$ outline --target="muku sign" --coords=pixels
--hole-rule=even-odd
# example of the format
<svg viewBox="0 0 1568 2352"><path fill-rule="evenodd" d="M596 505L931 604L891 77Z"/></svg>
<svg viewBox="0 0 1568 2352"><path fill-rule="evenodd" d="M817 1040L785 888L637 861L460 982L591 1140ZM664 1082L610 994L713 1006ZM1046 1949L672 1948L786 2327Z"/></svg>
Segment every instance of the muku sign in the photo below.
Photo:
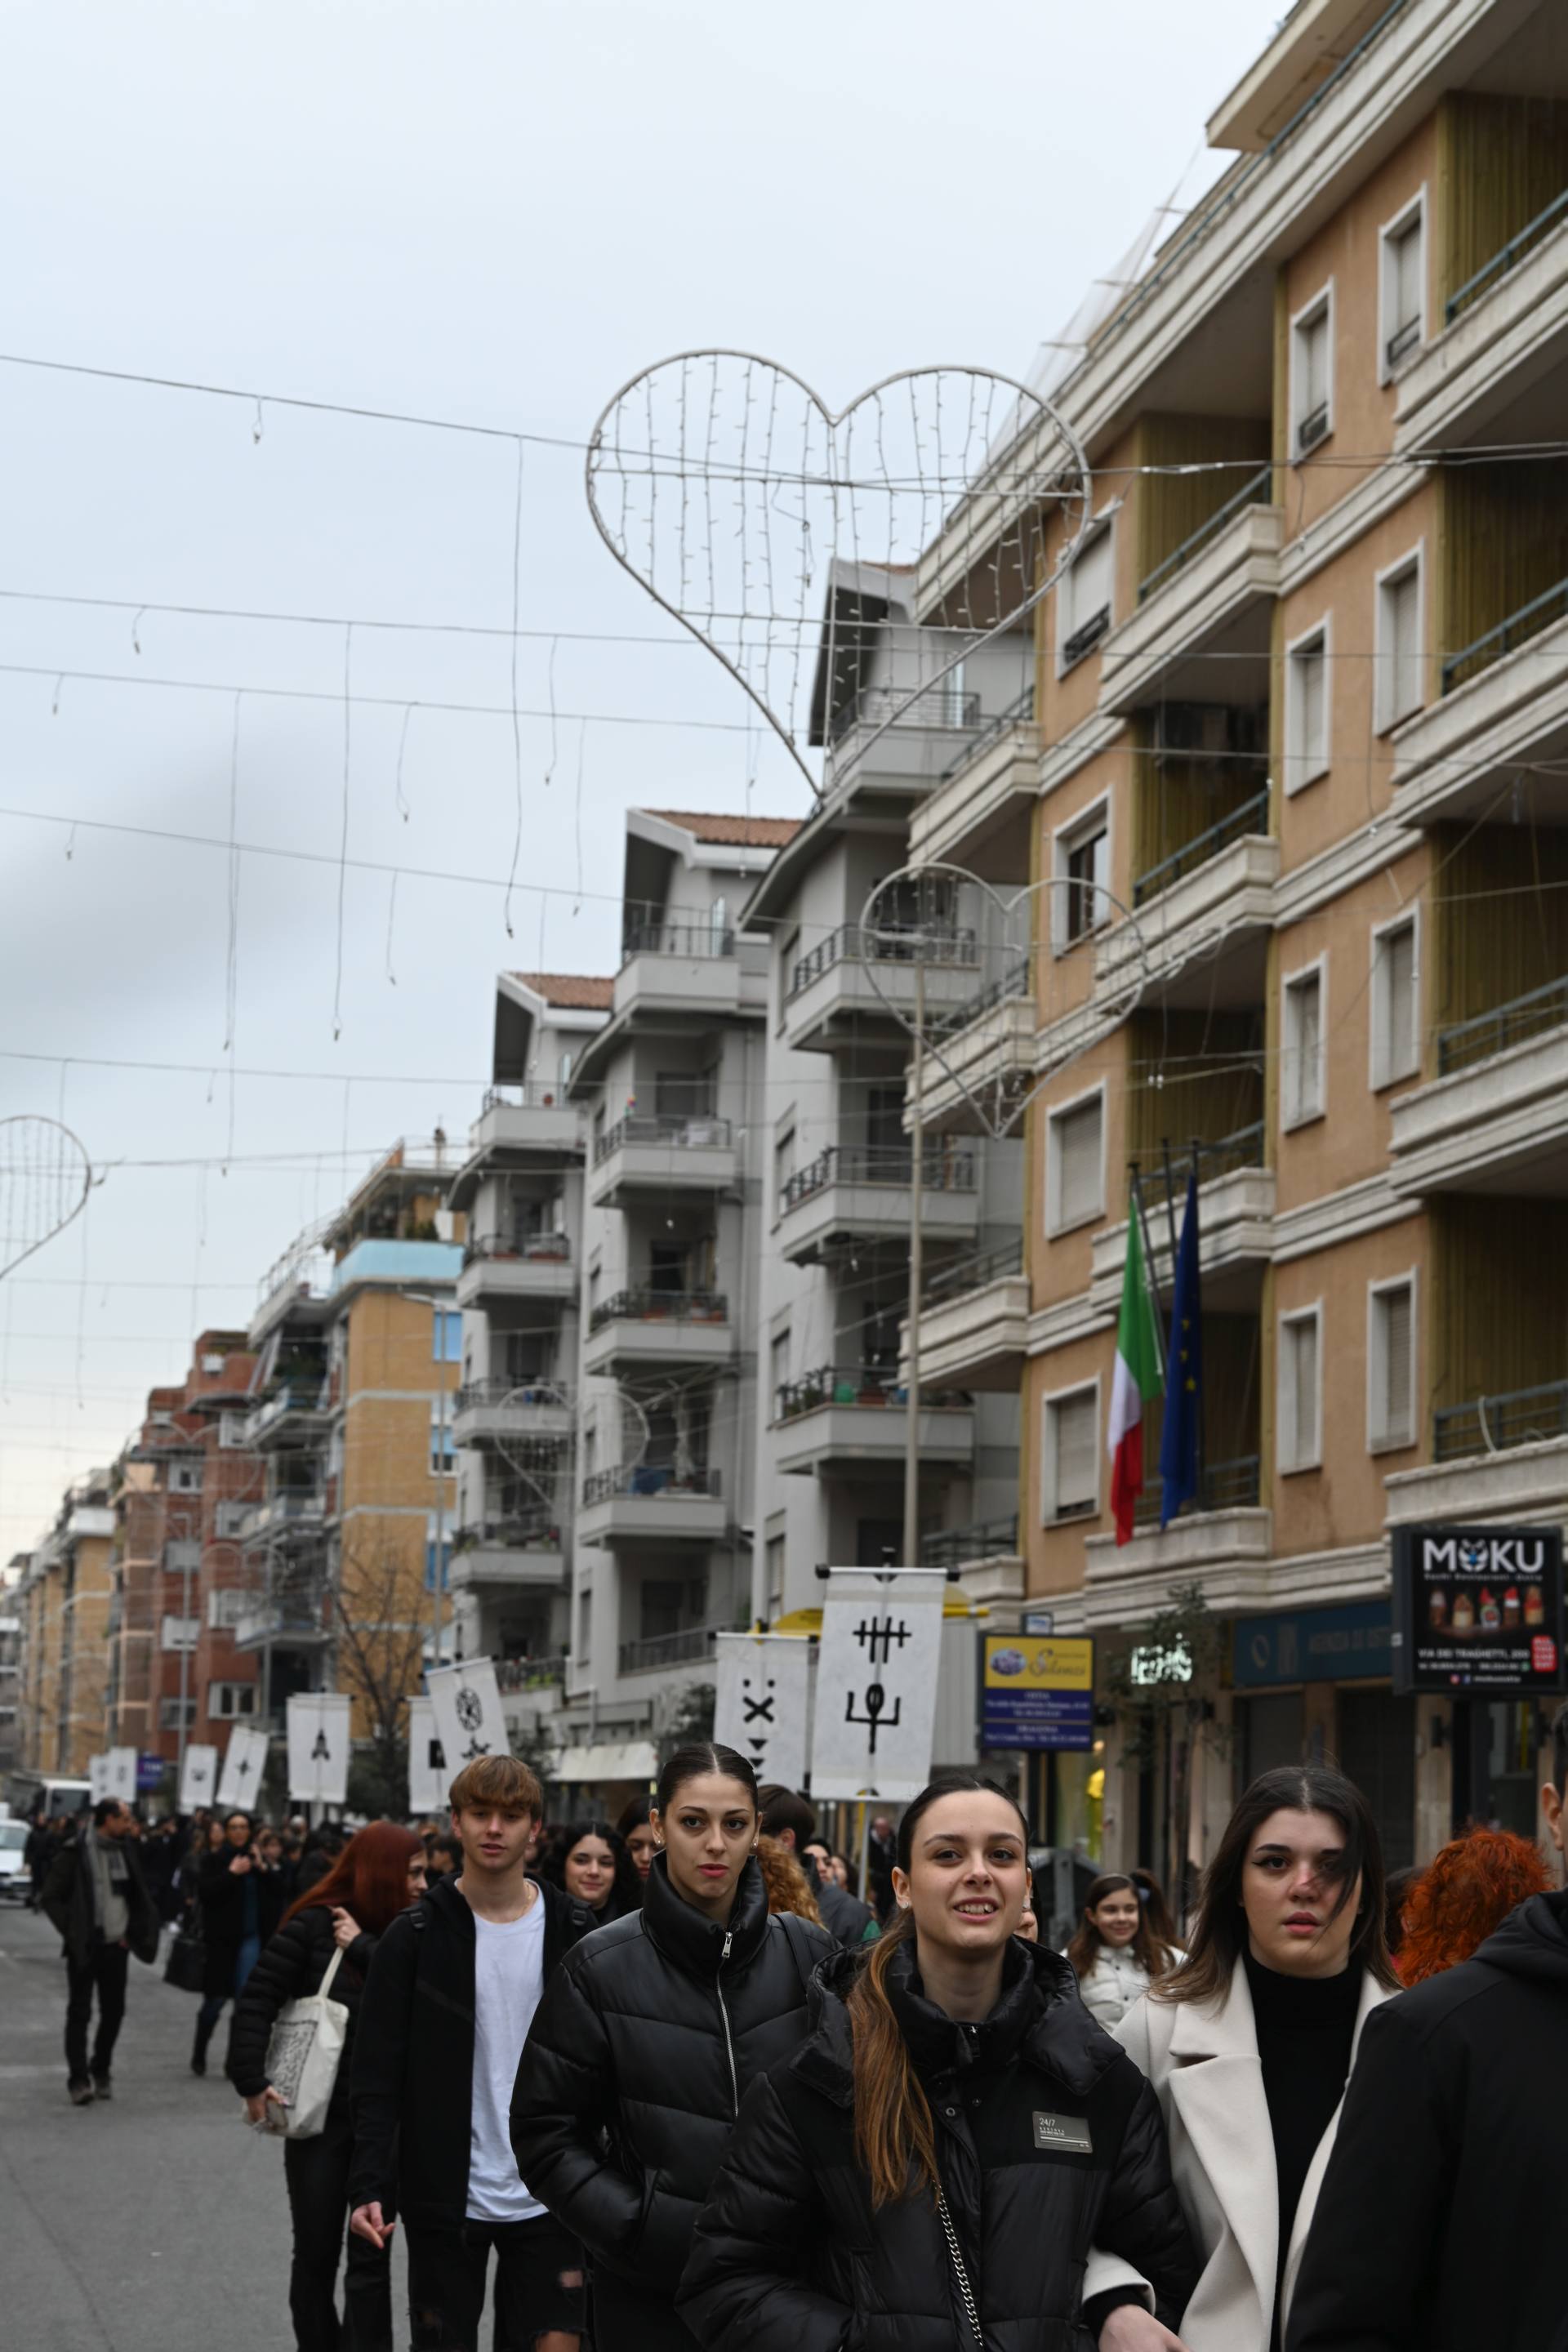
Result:
<svg viewBox="0 0 1568 2352"><path fill-rule="evenodd" d="M1395 1530L1393 1540L1394 1620L1393 1664L1395 1689L1405 1692L1554 1693L1564 1685L1563 1540L1558 1528L1421 1526Z"/></svg>

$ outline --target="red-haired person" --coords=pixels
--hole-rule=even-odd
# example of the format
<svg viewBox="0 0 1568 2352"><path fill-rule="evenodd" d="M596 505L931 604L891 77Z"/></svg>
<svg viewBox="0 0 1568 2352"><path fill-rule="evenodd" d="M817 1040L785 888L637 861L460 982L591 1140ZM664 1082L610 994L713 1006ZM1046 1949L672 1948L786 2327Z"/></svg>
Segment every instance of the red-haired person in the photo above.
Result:
<svg viewBox="0 0 1568 2352"><path fill-rule="evenodd" d="M1467 1960L1501 1927L1508 1916L1531 1896L1551 1891L1551 1881L1536 1843L1510 1832L1478 1828L1444 1846L1405 1895L1402 1911L1402 1934L1396 1966L1403 1985L1411 1988Z"/></svg>
<svg viewBox="0 0 1568 2352"><path fill-rule="evenodd" d="M1108 1873L1095 1878L1087 1890L1082 1918L1064 1954L1073 1967L1084 2004L1107 2032L1112 2032L1135 2001L1184 1957L1181 1950L1159 1939L1131 1876Z"/></svg>
<svg viewBox="0 0 1568 2352"><path fill-rule="evenodd" d="M348 2010L348 2034L323 2131L316 2137L285 2142L283 2161L293 2226L289 2298L297 2352L331 2352L342 2336L358 2347L391 2344L390 2270L385 2254L351 2236L344 2284L349 2326L341 2332L335 2305L337 2270L349 2212L348 2184L353 2142L349 2101L349 2068L363 1984L379 1938L424 1887L426 1858L416 1833L382 1821L355 1833L326 1873L300 1895L264 1948L243 1988L233 2020L226 2070L256 2126L287 2120L283 2102L267 2076L268 2046L273 2025L287 2001L318 1992L335 1953L342 1955L330 1994Z"/></svg>

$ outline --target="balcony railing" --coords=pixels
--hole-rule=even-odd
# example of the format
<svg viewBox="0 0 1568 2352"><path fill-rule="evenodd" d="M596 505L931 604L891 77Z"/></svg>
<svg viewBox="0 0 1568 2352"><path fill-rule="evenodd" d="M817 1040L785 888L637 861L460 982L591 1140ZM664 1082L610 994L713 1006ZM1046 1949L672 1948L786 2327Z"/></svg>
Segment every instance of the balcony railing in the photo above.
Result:
<svg viewBox="0 0 1568 2352"><path fill-rule="evenodd" d="M793 1381L780 1384L776 1393L776 1423L784 1423L826 1406L883 1410L891 1405L901 1407L908 1402L908 1390L895 1366L826 1366L803 1374ZM966 1408L972 1402L966 1393L954 1391L932 1391L921 1386L921 1408Z"/></svg>
<svg viewBox="0 0 1568 2352"><path fill-rule="evenodd" d="M1269 794L1266 789L1134 880L1134 907L1143 905L1221 854L1230 844L1251 834L1267 831Z"/></svg>
<svg viewBox="0 0 1568 2352"><path fill-rule="evenodd" d="M646 922L628 927L623 941L623 961L642 954L663 955L686 959L714 959L733 956L736 950L736 937L732 928L703 922L682 923Z"/></svg>
<svg viewBox="0 0 1568 2352"><path fill-rule="evenodd" d="M1445 658L1441 670L1441 691L1445 695L1500 659L1568 612L1568 578L1563 579L1456 655Z"/></svg>
<svg viewBox="0 0 1568 2352"><path fill-rule="evenodd" d="M1034 956L1026 953L1009 965L998 978L946 1015L928 1024L931 1036L953 1036L964 1031L1000 1003L1029 994L1033 985Z"/></svg>
<svg viewBox="0 0 1568 2352"><path fill-rule="evenodd" d="M465 1266L479 1260L504 1260L529 1263L570 1263L572 1244L566 1232L552 1232L539 1234L476 1235L465 1244L463 1260Z"/></svg>
<svg viewBox="0 0 1568 2352"><path fill-rule="evenodd" d="M1481 296L1568 215L1568 189L1564 191L1510 239L1446 302L1445 323L1449 324Z"/></svg>
<svg viewBox="0 0 1568 2352"><path fill-rule="evenodd" d="M831 740L837 744L856 726L935 729L952 730L973 729L979 724L980 702L979 693L959 690L945 681L909 696L906 690L886 687L862 687L834 712L830 723Z"/></svg>
<svg viewBox="0 0 1568 2352"><path fill-rule="evenodd" d="M590 1332L595 1332L613 1321L685 1322L722 1325L728 1320L727 1296L714 1291L668 1291L645 1286L622 1290L595 1306L590 1318Z"/></svg>
<svg viewBox="0 0 1568 2352"><path fill-rule="evenodd" d="M563 1106L565 1099L565 1088L557 1081L528 1080L489 1088L482 1097L481 1114L499 1108L539 1108Z"/></svg>
<svg viewBox="0 0 1568 2352"><path fill-rule="evenodd" d="M1268 502L1272 482L1272 467L1264 467L1244 483L1241 488L1182 542L1138 586L1138 602L1142 604L1207 544L1219 536L1236 515L1250 505Z"/></svg>
<svg viewBox="0 0 1568 2352"><path fill-rule="evenodd" d="M794 965L788 994L791 1001L841 961L869 961L971 966L978 961L978 946L973 930L947 926L912 927L906 935L886 926L869 929L852 924L838 927Z"/></svg>
<svg viewBox="0 0 1568 2352"><path fill-rule="evenodd" d="M504 1659L497 1662L495 1669L498 1687L504 1694L514 1694L559 1686L563 1683L568 1661L565 1653L557 1655L520 1659Z"/></svg>
<svg viewBox="0 0 1568 2352"><path fill-rule="evenodd" d="M559 1386L544 1377L494 1375L464 1383L455 1393L454 1411L458 1413L479 1407L494 1406L509 1403L520 1406L561 1406L563 1401Z"/></svg>
<svg viewBox="0 0 1568 2352"><path fill-rule="evenodd" d="M1213 1141L1201 1140L1186 1145L1177 1158L1176 1172L1184 1177L1189 1159L1195 1151L1201 1184L1243 1169L1263 1167L1266 1134L1264 1121L1258 1120ZM1128 1164L1135 1173L1139 1172L1141 1164L1136 1158Z"/></svg>
<svg viewBox="0 0 1568 2352"><path fill-rule="evenodd" d="M728 1147L732 1139L731 1121L703 1111L679 1114L628 1114L595 1139L595 1161L596 1166L626 1145L682 1143L698 1147Z"/></svg>
<svg viewBox="0 0 1568 2352"><path fill-rule="evenodd" d="M1178 1517L1189 1512L1213 1513L1258 1507L1260 1491L1260 1458L1255 1454L1205 1466L1201 1475L1197 1497L1183 1506ZM1156 1467L1135 1506L1135 1523L1142 1528L1159 1528L1162 1507L1162 1486Z"/></svg>
<svg viewBox="0 0 1568 2352"><path fill-rule="evenodd" d="M1458 1406L1439 1409L1434 1413L1434 1458L1438 1464L1568 1435L1568 1381L1563 1381L1482 1397Z"/></svg>
<svg viewBox="0 0 1568 2352"><path fill-rule="evenodd" d="M691 1496L718 1497L721 1492L720 1472L715 1468L703 1467L678 1473L674 1466L643 1464L631 1466L621 1465L592 1473L583 1482L583 1502L585 1507L620 1496L638 1498Z"/></svg>
<svg viewBox="0 0 1568 2352"><path fill-rule="evenodd" d="M987 1252L969 1254L941 1267L925 1285L924 1298L926 1308L945 1304L994 1282L1022 1272L1024 1262L1023 1235Z"/></svg>
<svg viewBox="0 0 1568 2352"><path fill-rule="evenodd" d="M898 1147L829 1145L811 1162L790 1176L782 1190L781 1211L785 1214L835 1183L908 1187L913 1179L913 1152ZM978 1184L978 1164L973 1150L956 1147L947 1139L938 1139L921 1154L921 1182L924 1190L951 1192L973 1192Z"/></svg>
<svg viewBox="0 0 1568 2352"><path fill-rule="evenodd" d="M1446 1076L1472 1066L1568 1022L1568 978L1561 978L1513 999L1490 1011L1439 1031L1436 1042L1438 1076Z"/></svg>
<svg viewBox="0 0 1568 2352"><path fill-rule="evenodd" d="M622 1675L658 1669L711 1656L717 1633L745 1630L744 1626L721 1625L690 1628L669 1634L618 1644L618 1670Z"/></svg>
<svg viewBox="0 0 1568 2352"><path fill-rule="evenodd" d="M1012 703L994 716L964 747L942 775L942 782L947 782L982 756L988 748L1014 727L1032 723L1035 714L1034 687L1032 682Z"/></svg>
<svg viewBox="0 0 1568 2352"><path fill-rule="evenodd" d="M457 1531L453 1549L459 1553L482 1549L511 1549L532 1551L554 1552L562 1549L562 1528L556 1517L543 1509L523 1512L495 1509L479 1520L468 1522Z"/></svg>
<svg viewBox="0 0 1568 2352"><path fill-rule="evenodd" d="M1015 1516L925 1537L921 1541L921 1558L923 1565L949 1570L984 1559L1016 1555L1018 1544L1018 1517Z"/></svg>

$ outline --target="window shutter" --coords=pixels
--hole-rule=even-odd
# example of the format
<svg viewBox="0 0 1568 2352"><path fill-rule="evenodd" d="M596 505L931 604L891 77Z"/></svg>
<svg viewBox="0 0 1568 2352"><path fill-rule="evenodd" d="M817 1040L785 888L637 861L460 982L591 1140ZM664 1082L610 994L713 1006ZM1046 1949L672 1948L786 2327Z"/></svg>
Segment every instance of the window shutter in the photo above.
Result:
<svg viewBox="0 0 1568 2352"><path fill-rule="evenodd" d="M1060 1225L1071 1224L1099 1213L1100 1206L1100 1169L1101 1103L1099 1097L1061 1116L1056 1122L1058 1184L1058 1222Z"/></svg>
<svg viewBox="0 0 1568 2352"><path fill-rule="evenodd" d="M1310 774L1322 767L1326 757L1327 666L1324 647L1321 640L1296 656L1299 749L1304 771Z"/></svg>
<svg viewBox="0 0 1568 2352"><path fill-rule="evenodd" d="M1315 1463L1319 1455L1317 1423L1318 1329L1316 1318L1307 1318L1289 1326L1291 1344L1294 1395L1293 1400L1292 1459L1297 1467Z"/></svg>
<svg viewBox="0 0 1568 2352"><path fill-rule="evenodd" d="M1075 633L1101 612L1110 608L1111 582L1111 532L1108 527L1089 541L1071 568L1071 625Z"/></svg>
<svg viewBox="0 0 1568 2352"><path fill-rule="evenodd" d="M1056 1512L1058 1517L1093 1507L1097 1500L1098 1474L1096 1393L1090 1389L1054 1404L1056 1466Z"/></svg>
<svg viewBox="0 0 1568 2352"><path fill-rule="evenodd" d="M1301 415L1310 415L1326 403L1329 395L1329 318L1326 309L1305 328L1303 341L1304 376L1301 404Z"/></svg>
<svg viewBox="0 0 1568 2352"><path fill-rule="evenodd" d="M1419 217L1409 224L1394 243L1394 317L1389 332L1396 336L1403 329L1419 322L1422 313L1423 226Z"/></svg>
<svg viewBox="0 0 1568 2352"><path fill-rule="evenodd" d="M1321 1107L1321 983L1316 974L1293 984L1288 992L1288 1103L1290 1118L1297 1122L1314 1115Z"/></svg>
<svg viewBox="0 0 1568 2352"><path fill-rule="evenodd" d="M1413 1300L1409 1285L1380 1294L1379 1303L1384 1327L1383 1349L1384 1391L1383 1435L1388 1442L1408 1441L1413 1432Z"/></svg>
<svg viewBox="0 0 1568 2352"><path fill-rule="evenodd" d="M1415 940L1414 926L1405 925L1384 940L1384 1034L1386 1062L1384 1076L1393 1077L1408 1072L1416 1063Z"/></svg>

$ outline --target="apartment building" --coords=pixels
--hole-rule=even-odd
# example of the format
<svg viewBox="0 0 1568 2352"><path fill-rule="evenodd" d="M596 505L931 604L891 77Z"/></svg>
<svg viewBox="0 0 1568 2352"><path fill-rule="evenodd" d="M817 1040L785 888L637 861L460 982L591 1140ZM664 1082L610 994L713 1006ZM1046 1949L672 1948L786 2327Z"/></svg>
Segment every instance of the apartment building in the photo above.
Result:
<svg viewBox="0 0 1568 2352"><path fill-rule="evenodd" d="M8 1612L18 1620L16 1743L24 1765L73 1777L85 1776L88 1758L104 1746L109 1675L108 1629L112 1591L110 1555L116 1528L107 1469L91 1472L67 1490L49 1532L29 1557L8 1597Z"/></svg>
<svg viewBox="0 0 1568 2352"><path fill-rule="evenodd" d="M135 1747L141 1754L176 1764L199 1714L195 1657L200 1623L205 1448L203 1422L188 1411L188 1381L150 1390L142 1425L112 1468L110 1496L117 1524L111 1559L107 1745Z"/></svg>
<svg viewBox="0 0 1568 2352"><path fill-rule="evenodd" d="M0 1589L0 1772L9 1772L22 1762L21 1732L19 1710L22 1661L22 1620L16 1612L9 1586ZM12 1583L16 1580L17 1564L14 1559Z"/></svg>
<svg viewBox="0 0 1568 2352"><path fill-rule="evenodd" d="M1050 383L1095 467L1091 521L1065 580L1037 612L1034 707L944 776L914 818L915 855L1046 890L1034 949L1036 1001L1008 1042L1030 1082L1025 1280L925 1301L921 1325L933 1360L954 1321L1022 1334L1022 1547L1029 1601L1100 1642L1100 1679L1138 1677L1139 1633L1179 1585L1197 1588L1218 1626L1218 1669L1203 1691L1186 1851L1201 1861L1241 1779L1304 1752L1334 1752L1373 1800L1394 1864L1425 1854L1470 1815L1532 1828L1541 1722L1532 1701L1395 1697L1390 1685L1390 1530L1413 1522L1560 1524L1567 1514L1568 840L1568 25L1560 7L1503 0L1301 0L1208 124L1209 143L1237 159ZM1133 1540L1117 1545L1109 1517L1106 1420L1134 1167L1168 1309L1167 1150L1175 1188L1195 1157L1203 1185L1203 1492L1163 1533L1152 1485ZM1173 1781L1163 1760L1123 1769L1121 1728L1107 1719L1093 1753L1054 1759L1039 1790L1050 1834L1114 1863L1153 1853ZM940 620L962 530L929 549L910 595L914 619ZM1022 478L1052 457L1043 427L1012 470ZM1062 964L1087 898L1090 951Z"/></svg>

